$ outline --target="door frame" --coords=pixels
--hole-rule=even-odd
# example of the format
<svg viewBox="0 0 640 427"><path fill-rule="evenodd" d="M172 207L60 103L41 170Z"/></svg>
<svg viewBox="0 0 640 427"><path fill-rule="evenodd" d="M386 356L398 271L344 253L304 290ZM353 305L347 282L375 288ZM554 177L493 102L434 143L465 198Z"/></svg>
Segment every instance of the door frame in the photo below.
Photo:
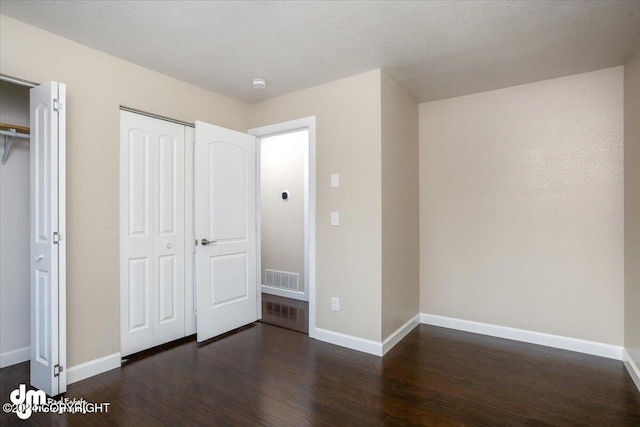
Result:
<svg viewBox="0 0 640 427"><path fill-rule="evenodd" d="M289 121L249 129L247 133L256 137L256 203L257 263L257 309L258 319L262 318L262 300L261 295L262 289L261 258L261 208L260 181L261 177L260 164L260 142L262 138L304 130L309 130L308 149L305 156L305 206L304 220L305 236L305 255L304 259L305 273L305 295L308 299L309 307L309 336L315 339L316 325L316 241L316 116L310 116Z"/></svg>

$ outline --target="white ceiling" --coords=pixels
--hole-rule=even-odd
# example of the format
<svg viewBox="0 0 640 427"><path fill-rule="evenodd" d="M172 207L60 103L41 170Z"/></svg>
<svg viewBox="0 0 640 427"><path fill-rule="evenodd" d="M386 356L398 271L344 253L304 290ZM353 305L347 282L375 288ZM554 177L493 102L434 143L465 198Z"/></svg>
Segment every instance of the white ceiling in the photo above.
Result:
<svg viewBox="0 0 640 427"><path fill-rule="evenodd" d="M21 1L1 0L1 13L127 60L245 102L252 102L382 67L420 102L446 98L620 65L640 41L640 1L379 1L373 2L331 1L127 1ZM269 87L261 92L251 89L251 79L255 77L266 78Z"/></svg>

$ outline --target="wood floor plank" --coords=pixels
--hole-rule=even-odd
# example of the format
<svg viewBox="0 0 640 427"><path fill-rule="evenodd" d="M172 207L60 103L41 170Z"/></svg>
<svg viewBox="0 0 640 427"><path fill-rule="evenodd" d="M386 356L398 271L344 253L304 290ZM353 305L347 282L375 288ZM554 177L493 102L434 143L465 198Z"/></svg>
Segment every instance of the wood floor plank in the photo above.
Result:
<svg viewBox="0 0 640 427"><path fill-rule="evenodd" d="M132 359L122 367L68 386L66 397L84 399L90 402L110 402L109 412L105 414L33 414L29 420L22 421L12 414L0 413L0 425L93 426L332 426L338 425L359 426L444 426L527 425L640 426L640 394L621 362L577 353L423 325L418 327L382 358L316 341L300 333L264 324L258 324L202 346L189 339L161 352ZM9 392L28 380L28 362L0 370L0 401L9 402Z"/></svg>

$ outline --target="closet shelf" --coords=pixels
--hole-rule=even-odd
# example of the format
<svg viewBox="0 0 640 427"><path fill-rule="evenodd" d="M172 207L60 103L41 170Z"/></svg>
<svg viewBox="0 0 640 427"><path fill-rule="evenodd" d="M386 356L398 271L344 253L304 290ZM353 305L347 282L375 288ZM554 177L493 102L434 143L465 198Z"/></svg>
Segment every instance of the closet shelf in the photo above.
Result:
<svg viewBox="0 0 640 427"><path fill-rule="evenodd" d="M4 165L7 161L10 149L12 142L11 138L20 138L29 140L30 136L30 129L27 127L15 125L10 124L0 123L0 135L2 135L2 151L1 164Z"/></svg>

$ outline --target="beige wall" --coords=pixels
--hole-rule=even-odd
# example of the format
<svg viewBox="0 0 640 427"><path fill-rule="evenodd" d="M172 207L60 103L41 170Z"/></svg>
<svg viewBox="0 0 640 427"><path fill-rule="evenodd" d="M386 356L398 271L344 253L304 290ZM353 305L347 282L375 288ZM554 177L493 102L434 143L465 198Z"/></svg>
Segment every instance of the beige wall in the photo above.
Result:
<svg viewBox="0 0 640 427"><path fill-rule="evenodd" d="M383 340L419 313L419 234L418 143L418 105L407 92L389 77L382 73L381 85L382 139L382 324L382 336Z"/></svg>
<svg viewBox="0 0 640 427"><path fill-rule="evenodd" d="M200 120L242 131L247 129L245 105L84 46L4 16L0 16L0 73L36 82L55 80L67 83L67 231L68 235L67 318L67 339L68 365L72 366L117 352L120 348L118 257L118 194L119 106L123 105L190 122Z"/></svg>
<svg viewBox="0 0 640 427"><path fill-rule="evenodd" d="M625 204L624 209L625 227L625 329L624 346L636 365L640 368L640 49L633 58L629 60L624 69L624 160L624 190Z"/></svg>
<svg viewBox="0 0 640 427"><path fill-rule="evenodd" d="M265 269L277 270L298 273L298 283L300 292L305 290L304 273L304 220L305 206L304 202L305 172L305 156L309 132L304 130L260 139L260 180L261 190L260 194L261 236L261 273L262 283L265 284ZM289 191L289 199L283 200L281 195L284 190Z"/></svg>
<svg viewBox="0 0 640 427"><path fill-rule="evenodd" d="M273 124L309 116L316 115L317 195L316 218L317 246L316 291L317 327L380 342L381 334L381 120L380 70L378 70L288 94L249 106L249 128ZM330 173L340 173L340 188L330 188ZM330 226L330 211L340 211L340 226ZM330 310L330 297L340 297L340 313Z"/></svg>
<svg viewBox="0 0 640 427"><path fill-rule="evenodd" d="M420 204L421 312L618 345L623 344L623 151L623 68L617 67L598 71L424 104L420 104Z"/></svg>
<svg viewBox="0 0 640 427"><path fill-rule="evenodd" d="M29 148L29 140L12 138L13 143L6 164L0 166L0 356L9 352L30 347L30 319L29 220L30 165ZM4 123L29 127L29 88L0 81L0 123Z"/></svg>

